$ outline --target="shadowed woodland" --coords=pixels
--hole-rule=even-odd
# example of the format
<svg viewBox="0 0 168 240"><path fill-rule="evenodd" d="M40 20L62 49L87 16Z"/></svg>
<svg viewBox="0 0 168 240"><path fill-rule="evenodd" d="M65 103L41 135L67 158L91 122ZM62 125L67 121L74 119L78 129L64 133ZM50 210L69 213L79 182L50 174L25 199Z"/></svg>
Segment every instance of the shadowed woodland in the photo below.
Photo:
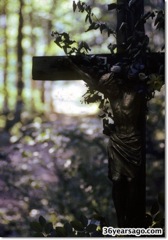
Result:
<svg viewBox="0 0 168 240"><path fill-rule="evenodd" d="M85 33L81 14L72 12L72 5L73 1L37 0L0 1L0 37L1 41L0 48L1 63L0 68L0 237L30 237L34 235L29 223L35 221L42 215L55 226L59 226L66 221L72 221L81 213L89 219L104 217L110 226L116 226L115 211L111 196L111 184L107 177L107 171L108 163L106 149L108 138L102 132L102 120L98 117L99 109L97 104L87 105L81 103L82 96L85 91L85 85L79 81L56 81L32 81L32 56L49 56L64 55L63 51L55 45L51 32L56 30L70 32L78 42L81 38L87 41L92 48L92 53L108 53L107 45L112 41L98 31ZM151 210L151 206L156 202L159 193L164 192L165 169L164 162L164 145L165 91L163 86L160 92L156 91L153 99L148 102L146 137L146 206L147 212ZM98 0L86 1L95 8L92 9L98 17L114 26L116 25L116 15L106 11L105 5L116 1ZM152 51L159 52L164 43L164 33L158 30L154 32L152 22L150 19L146 25L146 32L150 39ZM163 0L145 0L145 12L155 9L164 9ZM160 213L165 210L160 206Z"/></svg>

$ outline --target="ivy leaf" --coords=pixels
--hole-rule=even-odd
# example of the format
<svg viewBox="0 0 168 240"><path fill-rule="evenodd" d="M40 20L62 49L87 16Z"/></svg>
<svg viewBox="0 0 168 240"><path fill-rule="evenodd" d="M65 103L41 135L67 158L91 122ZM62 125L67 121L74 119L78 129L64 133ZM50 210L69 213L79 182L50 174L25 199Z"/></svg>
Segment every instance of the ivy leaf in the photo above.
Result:
<svg viewBox="0 0 168 240"><path fill-rule="evenodd" d="M71 224L74 229L78 231L83 231L84 230L84 226L83 225L80 221L76 220L72 221L71 220Z"/></svg>
<svg viewBox="0 0 168 240"><path fill-rule="evenodd" d="M79 52L84 48L86 52L91 51L91 49L90 49L88 44L86 42L82 41L81 43L80 41L78 48L78 52Z"/></svg>
<svg viewBox="0 0 168 240"><path fill-rule="evenodd" d="M155 17L155 13L153 12L151 12L150 17L153 19Z"/></svg>
<svg viewBox="0 0 168 240"><path fill-rule="evenodd" d="M67 53L68 55L67 47L68 46L64 46L62 47L66 55Z"/></svg>
<svg viewBox="0 0 168 240"><path fill-rule="evenodd" d="M91 51L91 50L89 46L86 42L83 42L83 49L84 47L87 52L90 51Z"/></svg>
<svg viewBox="0 0 168 240"><path fill-rule="evenodd" d="M84 12L85 8L84 7L85 3L83 1L81 4L81 1L78 1L77 6L79 10L79 12Z"/></svg>
<svg viewBox="0 0 168 240"><path fill-rule="evenodd" d="M133 4L135 4L137 0L130 0L128 4L130 8Z"/></svg>
<svg viewBox="0 0 168 240"><path fill-rule="evenodd" d="M77 235L75 235L79 238L80 237L85 237L86 238L91 236L87 233L85 232L77 232Z"/></svg>
<svg viewBox="0 0 168 240"><path fill-rule="evenodd" d="M73 230L71 224L68 222L67 222L64 224L64 228L67 236L71 236L73 232Z"/></svg>
<svg viewBox="0 0 168 240"><path fill-rule="evenodd" d="M70 38L68 33L64 32L62 34L63 38L64 36L65 42L68 42Z"/></svg>
<svg viewBox="0 0 168 240"><path fill-rule="evenodd" d="M155 16L154 12L148 11L149 12L145 13L141 19L142 21L143 19L144 23L148 20L147 19L151 18L150 17L154 18L152 17L156 17Z"/></svg>
<svg viewBox="0 0 168 240"><path fill-rule="evenodd" d="M112 119L113 119L112 113L110 112L108 112L108 117Z"/></svg>
<svg viewBox="0 0 168 240"><path fill-rule="evenodd" d="M161 206L164 207L165 203L164 193L162 192L158 194L158 201Z"/></svg>
<svg viewBox="0 0 168 240"><path fill-rule="evenodd" d="M93 21L89 27L85 32L87 32L91 30L95 30L99 28L99 23L94 22Z"/></svg>
<svg viewBox="0 0 168 240"><path fill-rule="evenodd" d="M155 20L154 25L155 27L156 25L156 29L164 29L164 20L165 16L164 18L164 13L161 9L161 11L159 11Z"/></svg>
<svg viewBox="0 0 168 240"><path fill-rule="evenodd" d="M106 114L105 113L97 115L101 118L107 117L106 116Z"/></svg>
<svg viewBox="0 0 168 240"><path fill-rule="evenodd" d="M107 224L105 217L101 215L97 209L94 209L96 213L93 215L93 217L94 219L99 221L102 225L103 222L106 226ZM109 124L109 123L108 119L103 119L103 126L105 124Z"/></svg>
<svg viewBox="0 0 168 240"><path fill-rule="evenodd" d="M119 31L124 31L126 29L127 23L126 22L122 22L120 26Z"/></svg>
<svg viewBox="0 0 168 240"><path fill-rule="evenodd" d="M39 233L42 232L43 228L42 230L42 227L39 222L31 222L30 225L31 229L34 231Z"/></svg>
<svg viewBox="0 0 168 240"><path fill-rule="evenodd" d="M103 30L108 29L107 25L105 23L101 23L100 26L100 31L102 34Z"/></svg>
<svg viewBox="0 0 168 240"><path fill-rule="evenodd" d="M150 211L152 215L156 214L159 210L159 205L157 201L155 201L152 206Z"/></svg>
<svg viewBox="0 0 168 240"><path fill-rule="evenodd" d="M100 103L98 108L101 109L103 108L104 104L104 99L102 99Z"/></svg>
<svg viewBox="0 0 168 240"><path fill-rule="evenodd" d="M66 232L64 228L65 227L56 227L55 232L56 230L56 236L59 237L66 237L67 235L66 236Z"/></svg>
<svg viewBox="0 0 168 240"><path fill-rule="evenodd" d="M145 225L147 228L151 226L152 224L152 216L151 215L147 213L145 216Z"/></svg>
<svg viewBox="0 0 168 240"><path fill-rule="evenodd" d="M153 226L152 224L152 228L161 228L161 222L160 221L156 222Z"/></svg>
<svg viewBox="0 0 168 240"><path fill-rule="evenodd" d="M156 215L154 219L155 222L161 221L163 218L163 213L159 211Z"/></svg>
<svg viewBox="0 0 168 240"><path fill-rule="evenodd" d="M114 31L112 29L108 28L107 33L108 31L108 37L112 34L114 34Z"/></svg>
<svg viewBox="0 0 168 240"><path fill-rule="evenodd" d="M86 227L88 223L88 220L82 213L79 217L79 219L83 225L84 226Z"/></svg>
<svg viewBox="0 0 168 240"><path fill-rule="evenodd" d="M44 230L46 234L50 234L53 229L53 224L51 222L47 222L49 223L46 223L45 228Z"/></svg>
<svg viewBox="0 0 168 240"><path fill-rule="evenodd" d="M43 233L39 232L38 232L34 234L33 233L33 237L43 237L44 239L44 237Z"/></svg>
<svg viewBox="0 0 168 240"><path fill-rule="evenodd" d="M96 238L97 237L103 237L102 233L103 232L99 230L94 232L91 234L91 236Z"/></svg>
<svg viewBox="0 0 168 240"><path fill-rule="evenodd" d="M107 7L108 7L108 11L113 10L117 8L117 4L115 3L111 3L113 4L108 4Z"/></svg>
<svg viewBox="0 0 168 240"><path fill-rule="evenodd" d="M77 11L76 10L77 4L76 5L75 1L73 1L73 12Z"/></svg>
<svg viewBox="0 0 168 240"><path fill-rule="evenodd" d="M89 14L89 23L92 24L93 22L91 16Z"/></svg>
<svg viewBox="0 0 168 240"><path fill-rule="evenodd" d="M111 44L111 42L108 46L108 50L109 49L111 53L114 53L114 51L117 47L117 44Z"/></svg>
<svg viewBox="0 0 168 240"><path fill-rule="evenodd" d="M85 22L87 22L89 18L89 14L87 14L85 20Z"/></svg>
<svg viewBox="0 0 168 240"><path fill-rule="evenodd" d="M155 90L156 90L160 91L161 87L162 87L164 82L163 81L163 75L155 74L150 74L149 77L150 80L148 81L148 85Z"/></svg>
<svg viewBox="0 0 168 240"><path fill-rule="evenodd" d="M87 232L91 233L95 231L96 231L97 227L95 224L91 224L87 226L86 229Z"/></svg>
<svg viewBox="0 0 168 240"><path fill-rule="evenodd" d="M39 217L39 222L42 227L44 227L46 224L46 219L42 216Z"/></svg>
<svg viewBox="0 0 168 240"><path fill-rule="evenodd" d="M165 48L165 45L163 45L161 49L162 52Z"/></svg>

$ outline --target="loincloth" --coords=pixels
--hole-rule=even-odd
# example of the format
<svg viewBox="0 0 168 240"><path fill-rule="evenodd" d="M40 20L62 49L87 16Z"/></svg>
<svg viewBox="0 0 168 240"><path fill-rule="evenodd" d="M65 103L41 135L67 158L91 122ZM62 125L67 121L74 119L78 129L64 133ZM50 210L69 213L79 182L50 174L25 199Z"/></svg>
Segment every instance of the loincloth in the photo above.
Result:
<svg viewBox="0 0 168 240"><path fill-rule="evenodd" d="M136 177L142 162L141 141L140 135L134 134L136 133L128 134L118 134L114 132L110 137L109 143L108 146L108 153L109 173L108 173L110 180L114 180L118 179L118 177L126 176L127 177L132 178Z"/></svg>

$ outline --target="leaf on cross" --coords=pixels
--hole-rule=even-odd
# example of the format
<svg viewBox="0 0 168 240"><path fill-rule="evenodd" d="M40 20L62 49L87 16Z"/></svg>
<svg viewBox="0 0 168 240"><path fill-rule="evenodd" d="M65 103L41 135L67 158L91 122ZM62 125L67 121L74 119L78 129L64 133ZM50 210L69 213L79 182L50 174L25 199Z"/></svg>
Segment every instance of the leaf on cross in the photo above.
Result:
<svg viewBox="0 0 168 240"><path fill-rule="evenodd" d="M100 25L98 24L100 23L92 22L90 26L89 27L85 32L87 32L91 30L95 30L98 29Z"/></svg>
<svg viewBox="0 0 168 240"><path fill-rule="evenodd" d="M92 51L91 50L89 46L85 41L81 41L79 44L78 49L79 53L83 48L86 52Z"/></svg>
<svg viewBox="0 0 168 240"><path fill-rule="evenodd" d="M113 4L108 4L108 8L109 12L111 10L113 10L117 8L117 4L115 3L111 3Z"/></svg>
<svg viewBox="0 0 168 240"><path fill-rule="evenodd" d="M164 22L165 18L164 13L162 10L158 12L157 15L156 20L155 18L154 26L156 26L156 29L164 29L165 21Z"/></svg>
<svg viewBox="0 0 168 240"><path fill-rule="evenodd" d="M108 28L106 24L104 23L100 23L100 31L102 34L103 30L107 30Z"/></svg>
<svg viewBox="0 0 168 240"><path fill-rule="evenodd" d="M75 2L75 1L73 1L73 10L75 13L77 5Z"/></svg>
<svg viewBox="0 0 168 240"><path fill-rule="evenodd" d="M126 22L122 22L120 26L119 31L124 31L126 29L127 23Z"/></svg>
<svg viewBox="0 0 168 240"><path fill-rule="evenodd" d="M107 5L108 7L108 11L115 10L113 9L120 10L124 5L125 4L120 4L112 3Z"/></svg>
<svg viewBox="0 0 168 240"><path fill-rule="evenodd" d="M163 79L163 75L157 74L150 74L149 76L149 80L147 84L148 84L149 87L154 89L155 90L160 91L162 86L163 86L164 82Z"/></svg>

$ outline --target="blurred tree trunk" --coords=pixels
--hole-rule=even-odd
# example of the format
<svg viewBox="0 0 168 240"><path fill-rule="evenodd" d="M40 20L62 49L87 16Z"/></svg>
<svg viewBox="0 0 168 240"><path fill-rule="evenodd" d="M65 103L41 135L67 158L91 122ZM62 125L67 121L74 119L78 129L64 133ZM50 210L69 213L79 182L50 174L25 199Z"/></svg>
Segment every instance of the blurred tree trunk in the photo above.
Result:
<svg viewBox="0 0 168 240"><path fill-rule="evenodd" d="M9 3L5 2L4 1L4 5L2 11L2 16L4 21L3 24L4 41L4 56L3 79L3 87L4 97L3 108L3 112L6 116L9 112L8 99L9 99L7 86L8 70L9 61L8 54L8 45L7 28L7 4Z"/></svg>
<svg viewBox="0 0 168 240"><path fill-rule="evenodd" d="M32 56L36 54L36 50L35 46L36 42L36 38L34 32L33 33L34 26L35 20L34 22L33 14L34 10L33 5L34 7L32 0L31 3L31 11L29 15L30 25L32 30L31 33L30 37L31 45L31 54ZM36 110L35 103L34 95L34 91L37 87L36 85L36 81L31 81L31 95L32 93L31 100L31 110L34 112Z"/></svg>
<svg viewBox="0 0 168 240"><path fill-rule="evenodd" d="M50 36L49 34L47 41L48 41L48 46L49 46L51 39L51 33L53 29L52 30L53 24L53 22L52 22L54 18L53 10L56 6L57 5L57 1L53 1L51 5L50 13L51 17L51 20L48 21L48 26L47 24L48 30L50 32ZM52 93L53 88L54 84L55 83L51 81L50 84L50 108L51 112L54 112L55 107L54 109L54 107Z"/></svg>
<svg viewBox="0 0 168 240"><path fill-rule="evenodd" d="M45 103L45 81L42 81L41 84L41 101L44 107Z"/></svg>
<svg viewBox="0 0 168 240"><path fill-rule="evenodd" d="M46 82L44 86L45 96L45 103L47 107L47 109L45 110L52 112L54 108L53 105L52 97L51 95L53 94L51 94L53 87L53 82L51 81L47 82ZM50 46L51 37L52 25L52 21L53 20L49 19L43 24L45 24L44 29L46 29L46 46L45 55L47 55L48 49L49 44ZM52 17L52 10L54 7L54 1L52 5L51 3L50 14Z"/></svg>
<svg viewBox="0 0 168 240"><path fill-rule="evenodd" d="M9 119L7 118L5 129L8 130L13 127L13 125L21 120L21 113L23 109L23 97L22 95L24 86L23 77L23 54L24 54L22 45L23 35L22 31L23 25L23 14L24 0L20 0L19 3L19 15L18 28L17 47L17 53L16 51L17 57L17 66L16 64L17 72L17 80L16 84L17 92L17 97L16 102L14 115L12 119Z"/></svg>
<svg viewBox="0 0 168 240"><path fill-rule="evenodd" d="M23 97L22 95L24 86L23 77L23 54L24 54L22 45L23 35L22 31L23 25L23 14L24 0L20 0L19 15L18 33L17 46L17 99L15 111L15 117L16 121L20 121L20 117L23 107Z"/></svg>
<svg viewBox="0 0 168 240"><path fill-rule="evenodd" d="M46 82L42 81L41 90L41 100L44 106L45 106L44 110L45 112L49 112L53 111L54 108L51 94L53 87L53 82L50 81ZM45 50L44 55L47 55L48 53L48 48L50 44L51 39L52 25L52 19L55 17L52 17L54 7L55 7L56 2L54 0L50 6L50 12L49 12L51 17L49 19L45 19L45 21L42 21L42 26L44 30L45 37Z"/></svg>

